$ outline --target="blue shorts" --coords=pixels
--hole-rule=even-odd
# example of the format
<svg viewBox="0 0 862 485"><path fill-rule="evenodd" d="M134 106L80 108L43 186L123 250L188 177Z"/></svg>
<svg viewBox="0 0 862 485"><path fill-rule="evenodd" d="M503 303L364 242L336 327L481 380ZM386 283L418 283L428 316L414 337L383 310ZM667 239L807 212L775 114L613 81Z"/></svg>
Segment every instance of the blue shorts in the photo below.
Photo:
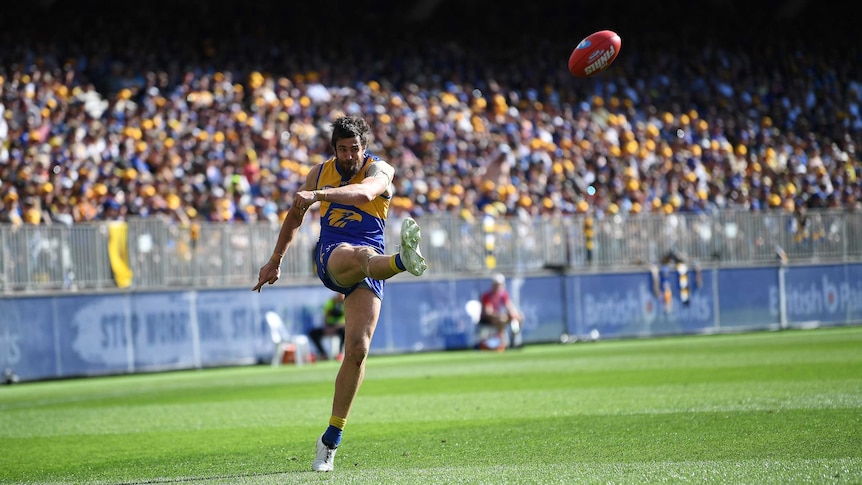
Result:
<svg viewBox="0 0 862 485"><path fill-rule="evenodd" d="M344 287L337 284L330 276L327 270L328 262L333 250L341 244L340 242L325 245L317 244L315 252L314 264L317 275L321 282L329 289L347 296L357 289L362 287L369 288L382 301L384 292L385 280L379 280L367 277L362 281L350 287Z"/></svg>

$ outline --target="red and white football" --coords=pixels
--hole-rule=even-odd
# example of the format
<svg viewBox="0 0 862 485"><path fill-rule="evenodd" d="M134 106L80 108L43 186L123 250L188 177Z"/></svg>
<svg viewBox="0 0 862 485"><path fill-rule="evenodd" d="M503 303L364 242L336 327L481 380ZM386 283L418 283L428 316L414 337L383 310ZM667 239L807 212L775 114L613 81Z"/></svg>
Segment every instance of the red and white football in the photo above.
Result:
<svg viewBox="0 0 862 485"><path fill-rule="evenodd" d="M610 66L617 57L621 48L621 39L618 34L610 30L603 30L594 33L583 39L575 48L571 54L568 63L569 71L576 77L584 78L593 76L603 71Z"/></svg>

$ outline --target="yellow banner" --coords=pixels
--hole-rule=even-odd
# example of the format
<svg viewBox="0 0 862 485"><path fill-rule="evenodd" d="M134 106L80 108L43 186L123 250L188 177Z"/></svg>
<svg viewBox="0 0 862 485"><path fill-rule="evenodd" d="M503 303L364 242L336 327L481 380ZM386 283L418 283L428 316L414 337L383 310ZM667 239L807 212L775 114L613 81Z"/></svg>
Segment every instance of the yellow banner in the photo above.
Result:
<svg viewBox="0 0 862 485"><path fill-rule="evenodd" d="M126 288L130 286L132 282L133 274L129 264L128 249L128 237L127 224L124 222L112 222L109 226L108 251L111 266L116 283L119 288Z"/></svg>

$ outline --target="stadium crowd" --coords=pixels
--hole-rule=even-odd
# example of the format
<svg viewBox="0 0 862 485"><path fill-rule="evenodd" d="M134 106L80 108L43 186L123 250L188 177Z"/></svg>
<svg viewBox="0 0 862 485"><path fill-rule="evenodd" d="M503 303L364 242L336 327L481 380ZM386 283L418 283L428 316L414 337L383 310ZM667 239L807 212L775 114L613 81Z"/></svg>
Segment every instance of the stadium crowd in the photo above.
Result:
<svg viewBox="0 0 862 485"><path fill-rule="evenodd" d="M486 212L540 216L589 212L633 217L648 213L783 210L862 207L861 166L857 149L862 139L862 61L857 40L838 50L826 39L795 29L787 19L787 33L728 23L707 9L678 13L651 28L633 18L642 15L633 5L629 22L619 22L624 44L618 61L607 71L592 79L574 79L565 68L569 52L587 31L575 33L554 15L555 1L526 12L495 12L494 22L480 22L488 2L461 5L458 18L444 16L413 24L377 3L354 3L357 18L336 20L304 2L261 2L257 4L158 3L131 12L105 2L59 2L34 14L9 15L0 40L0 189L2 222L17 224L75 223L136 217L164 217L180 221L277 221L292 201L289 197L312 166L331 156L328 123L340 113L365 115L374 129L371 151L392 162L398 172L392 210L415 217L447 211L469 219Z"/></svg>

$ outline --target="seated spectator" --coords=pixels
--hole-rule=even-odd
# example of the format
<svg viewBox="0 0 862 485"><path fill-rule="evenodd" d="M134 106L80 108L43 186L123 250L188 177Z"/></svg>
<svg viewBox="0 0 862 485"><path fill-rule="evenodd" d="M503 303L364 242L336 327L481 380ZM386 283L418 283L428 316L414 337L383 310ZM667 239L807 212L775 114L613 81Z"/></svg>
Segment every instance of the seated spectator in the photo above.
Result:
<svg viewBox="0 0 862 485"><path fill-rule="evenodd" d="M331 358L336 358L340 361L343 355L345 328L344 295L340 293L335 293L332 297L325 302L323 308L324 316L323 321L323 325L312 329L309 333L309 337L314 344L319 357L323 360L327 360ZM323 338L326 336L334 336L338 338L339 343L337 355L331 356L323 344Z"/></svg>
<svg viewBox="0 0 862 485"><path fill-rule="evenodd" d="M512 301L505 286L506 280L503 274L498 273L493 275L491 288L482 294L480 299L481 307L481 312L478 325L489 327L494 331L491 337L485 339L479 343L480 348L502 351L511 346L519 346L519 335L523 318L521 314Z"/></svg>

